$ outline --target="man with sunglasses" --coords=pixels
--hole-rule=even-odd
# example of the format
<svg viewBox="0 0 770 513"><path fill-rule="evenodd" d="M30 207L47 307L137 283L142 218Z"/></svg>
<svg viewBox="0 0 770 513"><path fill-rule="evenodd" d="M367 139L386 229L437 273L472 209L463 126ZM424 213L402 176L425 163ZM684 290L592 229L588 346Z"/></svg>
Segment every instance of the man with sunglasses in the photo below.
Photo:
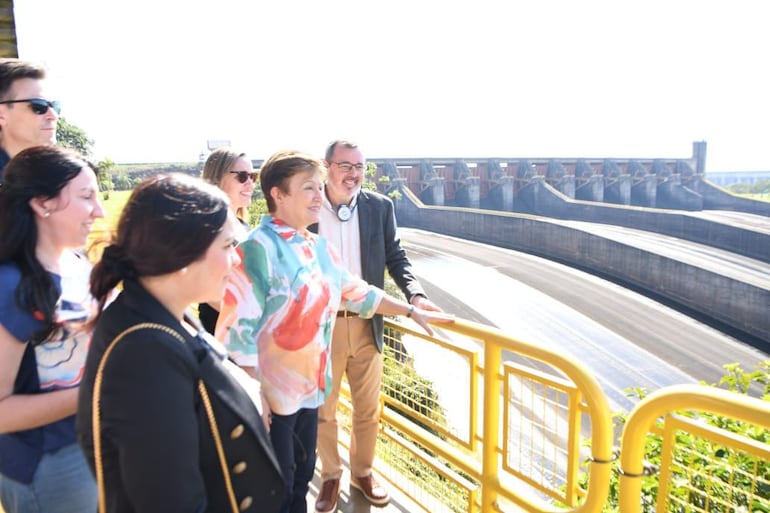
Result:
<svg viewBox="0 0 770 513"><path fill-rule="evenodd" d="M349 455L351 487L358 489L370 503L381 506L389 502L389 493L372 475L379 421L379 397L382 375L383 319L380 314L371 319L364 319L342 309L337 316L332 339L332 391L319 409L318 454L321 463L322 485L315 504L315 510L320 513L334 511L338 500L342 467L339 451L336 412L342 376L347 375L352 397L352 429ZM386 268L411 305L425 310L442 311L427 296L412 271L411 265L396 233L396 222L393 203L388 197L373 191L361 189L367 164L361 151L355 143L338 139L328 146L324 162L328 172L319 224L309 227L326 238L338 250L347 269L371 284L383 289Z"/></svg>
<svg viewBox="0 0 770 513"><path fill-rule="evenodd" d="M0 171L4 168L8 161L20 151L29 147L43 145L54 145L56 141L56 130L60 107L58 102L47 99L44 92L45 69L33 63L13 58L1 58L0 63Z"/></svg>

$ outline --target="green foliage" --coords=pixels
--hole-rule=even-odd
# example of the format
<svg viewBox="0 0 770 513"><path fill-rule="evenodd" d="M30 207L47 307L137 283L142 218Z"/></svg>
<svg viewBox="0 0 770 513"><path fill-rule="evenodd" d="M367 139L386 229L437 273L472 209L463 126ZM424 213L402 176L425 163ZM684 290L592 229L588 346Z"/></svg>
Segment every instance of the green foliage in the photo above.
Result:
<svg viewBox="0 0 770 513"><path fill-rule="evenodd" d="M131 190L137 182L133 179L124 171L120 171L115 175L114 180L114 184L115 190L124 191Z"/></svg>
<svg viewBox="0 0 770 513"><path fill-rule="evenodd" d="M398 287L386 269L384 288L385 292L390 296L402 301L407 301L403 293Z"/></svg>
<svg viewBox="0 0 770 513"><path fill-rule="evenodd" d="M730 493L736 490L752 490L757 486L752 481L752 475L770 476L770 463L719 445L712 441L680 431L675 434L675 447L683 449L674 450L674 462L677 467L699 470L693 477L674 472L670 494L679 500L694 507L693 511L738 511L770 513L762 504L753 504L741 503L741 493ZM746 372L736 363L724 365L726 373L715 386L743 395L756 392L765 401L770 401L770 360L759 363L756 371ZM645 449L645 468L651 469L651 475L642 478L642 513L654 513L659 486L656 469L661 465L662 447L662 437L655 434L649 434ZM764 428L711 413L677 412L682 416L699 419L707 424L766 444L770 442L770 432ZM611 478L607 505L602 509L603 513L619 513L618 504L619 481L617 467ZM714 509L715 505L705 503L709 494L739 507ZM626 389L627 396L643 399L649 394L644 388ZM765 501L770 500L770 490L757 487L756 494ZM620 425L625 424L628 415L624 413L618 413L614 416ZM580 487L586 490L588 476L585 472L580 478Z"/></svg>
<svg viewBox="0 0 770 513"><path fill-rule="evenodd" d="M102 203L105 213L104 223L110 226L115 226L124 207L132 191L128 190L126 191L116 191L111 194L109 200L105 201Z"/></svg>
<svg viewBox="0 0 770 513"><path fill-rule="evenodd" d="M736 183L729 186L728 189L732 192L737 194L765 195L770 194L770 179L762 179L751 184L743 183Z"/></svg>
<svg viewBox="0 0 770 513"><path fill-rule="evenodd" d="M126 186L126 183L130 184L129 187L132 188L146 178L155 175L165 173L179 173L186 174L200 178L200 170L197 163L187 163L181 162L179 163L134 164L116 164L113 169L113 175L116 176L124 173L128 178L127 182L123 182L122 186ZM118 187L116 181L116 188Z"/></svg>
<svg viewBox="0 0 770 513"><path fill-rule="evenodd" d="M97 163L98 180L99 190L103 192L103 197L105 200L109 199L110 192L114 190L114 185L112 179L111 171L114 166L114 162L110 159L106 158Z"/></svg>
<svg viewBox="0 0 770 513"><path fill-rule="evenodd" d="M387 406L423 429L440 437L446 438L435 429L436 425L446 427L445 409L441 406L438 394L432 381L419 375L412 365L411 360L401 340L402 333L399 329L385 327L385 338L382 386L383 393L390 397L403 406ZM420 483L421 489L430 491L453 511L460 512L465 511L463 504L467 503L466 492L453 481L448 479L411 452L386 437L380 437L377 446L377 455L390 465ZM401 431L393 435L403 437L413 446L419 447L427 454L433 456L430 451ZM389 276L386 281L386 288L396 297L403 297ZM458 469L453 469L447 462L446 469L455 473L462 474Z"/></svg>
<svg viewBox="0 0 770 513"><path fill-rule="evenodd" d="M395 343L386 345L383 349L386 364L383 369L383 389L384 393L410 410L414 411L422 416L440 424L445 424L445 415L432 381L425 378L418 374L405 357L405 351L398 339ZM419 419L410 417L409 413L402 413L408 418L428 429ZM390 335L387 340L394 340Z"/></svg>
<svg viewBox="0 0 770 513"><path fill-rule="evenodd" d="M85 157L90 158L92 155L93 140L89 138L83 129L75 125L68 122L65 117L60 116L57 123L56 134L57 142L58 146L75 150ZM114 189L111 173L115 164L110 158L105 158L97 163L97 171L99 188L103 195L103 199L107 200Z"/></svg>
<svg viewBox="0 0 770 513"><path fill-rule="evenodd" d="M745 183L737 183L731 185L728 187L730 191L736 194L747 194L751 192L751 184Z"/></svg>
<svg viewBox="0 0 770 513"><path fill-rule="evenodd" d="M369 162L365 171L364 172L364 179L362 185L362 189L377 191L376 185L373 180L376 173L376 164Z"/></svg>
<svg viewBox="0 0 770 513"><path fill-rule="evenodd" d="M752 385L759 385L761 388L759 394L763 400L770 401L770 360L759 362L757 370L747 373L736 363L728 364L724 366L727 374L720 379L719 385L728 390L744 394L748 394L752 389Z"/></svg>
<svg viewBox="0 0 770 513"><path fill-rule="evenodd" d="M383 354L384 359L382 385L384 393L400 403L426 417L443 424L445 421L443 408L440 404L438 394L434 389L433 382L419 375L410 363L410 358L406 349L401 340L402 331L385 327ZM384 290L390 296L405 302L405 297L390 275L386 272ZM412 420L419 423L417 419Z"/></svg>
<svg viewBox="0 0 770 513"><path fill-rule="evenodd" d="M265 199L260 197L252 201L248 208L248 219L246 220L251 227L256 227L260 219L263 214L267 214L267 204Z"/></svg>
<svg viewBox="0 0 770 513"><path fill-rule="evenodd" d="M62 147L73 149L77 151L86 157L90 157L92 153L92 149L94 141L88 138L84 130L76 125L70 124L62 115L58 120L56 132L57 144Z"/></svg>
<svg viewBox="0 0 770 513"><path fill-rule="evenodd" d="M195 162L173 162L171 163L139 163L117 164L115 167L116 171L124 171L130 175L137 174L135 175L147 176L159 173L163 173L178 172L188 174L195 176L200 176L201 172L199 164Z"/></svg>

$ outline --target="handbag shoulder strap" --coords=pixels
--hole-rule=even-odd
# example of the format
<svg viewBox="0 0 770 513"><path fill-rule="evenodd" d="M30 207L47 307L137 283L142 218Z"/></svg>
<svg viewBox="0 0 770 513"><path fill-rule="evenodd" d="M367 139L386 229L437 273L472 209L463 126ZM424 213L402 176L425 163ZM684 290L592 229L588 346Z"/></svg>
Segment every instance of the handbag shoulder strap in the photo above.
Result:
<svg viewBox="0 0 770 513"><path fill-rule="evenodd" d="M103 354L96 373L94 384L94 390L92 398L92 434L94 451L95 471L98 490L98 513L106 513L106 498L104 486L104 477L100 428L100 420L101 414L100 403L103 373L108 358L117 344L129 334L142 329L155 329L168 333L184 344L186 340L178 332L167 326L161 324L145 322L134 325L119 333L110 343Z"/></svg>
<svg viewBox="0 0 770 513"><path fill-rule="evenodd" d="M226 488L231 509L235 513L241 511L237 503L230 473L215 416L213 408L205 385L203 380L198 380L198 390L202 400L217 451L218 460L223 474L224 483Z"/></svg>
<svg viewBox="0 0 770 513"><path fill-rule="evenodd" d="M100 419L101 415L100 406L101 388L103 376L103 372L107 359L114 348L126 335L142 329L156 329L168 333L184 344L186 339L176 331L169 327L158 323L141 323L128 328L116 336L107 347L98 366L94 384L94 391L92 401L92 433L94 450L95 470L98 489L98 513L106 513L106 497L105 493L100 428ZM204 407L217 451L218 457L230 504L233 512L238 512L239 508L236 500L231 478L212 405L203 380L199 379L197 385Z"/></svg>

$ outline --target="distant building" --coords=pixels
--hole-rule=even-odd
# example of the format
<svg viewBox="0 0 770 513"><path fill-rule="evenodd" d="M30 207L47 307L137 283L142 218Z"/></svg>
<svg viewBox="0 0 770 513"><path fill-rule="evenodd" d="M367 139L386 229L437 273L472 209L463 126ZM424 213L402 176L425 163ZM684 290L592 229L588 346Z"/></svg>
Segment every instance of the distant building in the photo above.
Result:
<svg viewBox="0 0 770 513"><path fill-rule="evenodd" d="M218 148L225 147L231 147L231 141L222 139L216 139L214 140L207 140L207 147L209 151L213 151Z"/></svg>

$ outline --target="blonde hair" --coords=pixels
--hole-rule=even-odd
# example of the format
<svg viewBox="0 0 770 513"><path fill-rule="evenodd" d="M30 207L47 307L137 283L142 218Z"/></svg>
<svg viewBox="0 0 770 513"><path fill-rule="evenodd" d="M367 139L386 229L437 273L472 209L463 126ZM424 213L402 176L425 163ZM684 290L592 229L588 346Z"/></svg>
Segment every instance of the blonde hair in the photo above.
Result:
<svg viewBox="0 0 770 513"><path fill-rule="evenodd" d="M246 157L245 153L237 151L227 147L222 147L214 150L208 157L204 165L201 177L209 183L221 188L222 181L233 168L237 160L242 157ZM235 211L237 217L243 219L247 219L247 213L243 207L238 207Z"/></svg>

